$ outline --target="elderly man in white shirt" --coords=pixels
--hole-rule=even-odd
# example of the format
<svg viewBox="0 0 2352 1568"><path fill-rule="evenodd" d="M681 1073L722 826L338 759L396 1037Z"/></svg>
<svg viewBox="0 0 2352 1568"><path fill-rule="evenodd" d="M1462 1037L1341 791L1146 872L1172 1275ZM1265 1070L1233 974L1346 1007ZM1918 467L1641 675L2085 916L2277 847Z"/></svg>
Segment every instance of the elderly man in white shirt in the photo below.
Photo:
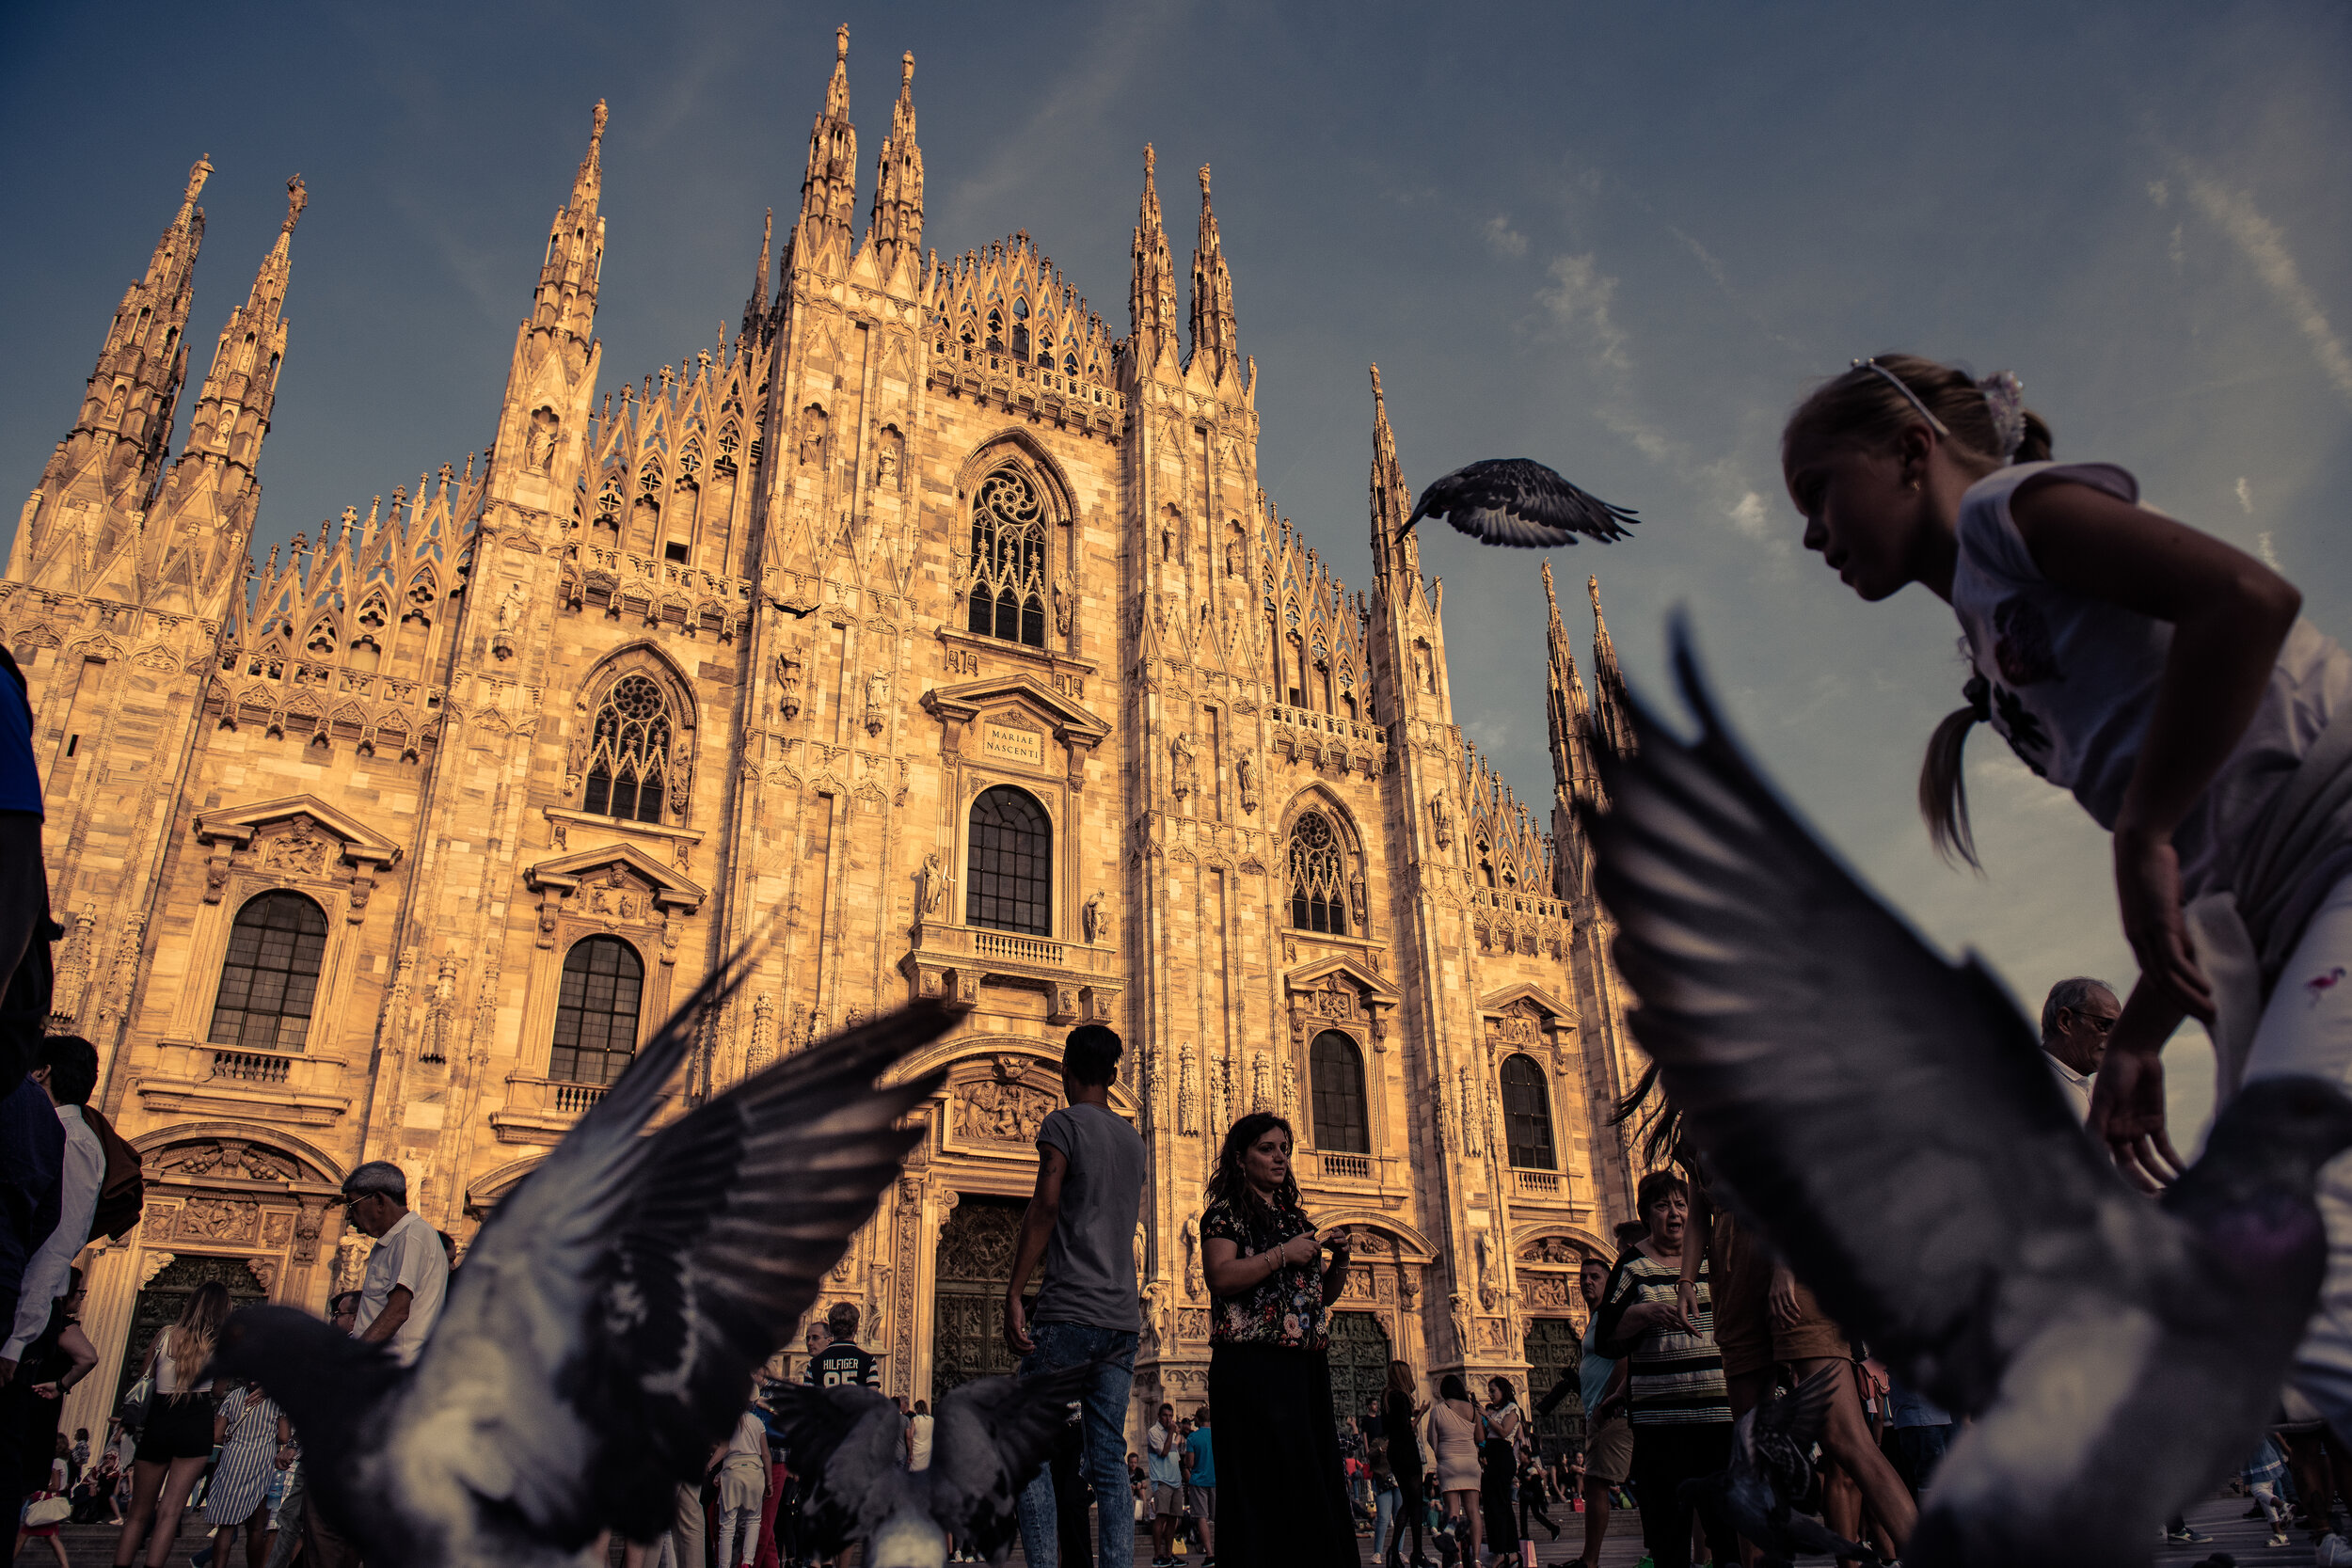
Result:
<svg viewBox="0 0 2352 1568"><path fill-rule="evenodd" d="M2054 1080L2079 1122L2087 1121L2095 1077L2105 1054L2109 1035L2122 1009L2111 987L2092 977L2077 976L2059 981L2047 995L2041 1013L2042 1048L2048 1058Z"/></svg>
<svg viewBox="0 0 2352 1568"><path fill-rule="evenodd" d="M355 1168L342 1184L352 1224L377 1241L366 1263L354 1336L363 1342L384 1342L403 1366L414 1363L441 1311L449 1276L448 1258L436 1230L406 1207L405 1175L396 1164L373 1160Z"/></svg>
<svg viewBox="0 0 2352 1568"><path fill-rule="evenodd" d="M56 1036L44 1038L31 1077L47 1090L66 1138L62 1160L57 1224L27 1261L15 1317L4 1344L0 1344L0 1386L10 1381L27 1348L45 1329L57 1298L67 1292L72 1260L87 1241L105 1170L105 1153L97 1134L83 1121L83 1108L96 1085L98 1059L94 1046L76 1036Z"/></svg>

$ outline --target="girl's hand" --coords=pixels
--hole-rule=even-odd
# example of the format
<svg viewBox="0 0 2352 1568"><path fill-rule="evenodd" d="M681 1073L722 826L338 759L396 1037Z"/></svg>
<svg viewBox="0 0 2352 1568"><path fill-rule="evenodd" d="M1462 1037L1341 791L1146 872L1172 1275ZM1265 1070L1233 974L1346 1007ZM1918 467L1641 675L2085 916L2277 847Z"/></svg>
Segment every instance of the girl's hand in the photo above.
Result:
<svg viewBox="0 0 2352 1568"><path fill-rule="evenodd" d="M2178 856L2169 837L2120 825L2113 836L2113 857L2122 925L2145 981L2153 982L2180 1008L2209 1025L2214 1019L2211 987L2195 961L2182 914Z"/></svg>
<svg viewBox="0 0 2352 1568"><path fill-rule="evenodd" d="M2161 1192L2185 1165L2169 1141L2163 1069L2159 1053L2133 1043L2110 1044L2095 1081L2087 1130L2108 1148L2123 1177L2145 1193Z"/></svg>

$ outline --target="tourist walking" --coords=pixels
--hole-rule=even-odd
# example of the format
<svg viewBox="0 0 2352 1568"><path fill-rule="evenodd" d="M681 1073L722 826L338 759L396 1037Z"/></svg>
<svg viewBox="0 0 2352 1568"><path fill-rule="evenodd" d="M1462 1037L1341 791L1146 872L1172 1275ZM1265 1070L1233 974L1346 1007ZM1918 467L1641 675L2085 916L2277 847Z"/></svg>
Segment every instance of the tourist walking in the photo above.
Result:
<svg viewBox="0 0 2352 1568"><path fill-rule="evenodd" d="M1516 1555L1519 1536L1517 1511L1517 1481L1523 1433L1523 1416L1509 1380L1496 1375L1487 1384L1488 1401L1481 1413L1483 1427L1480 1444L1480 1509L1485 1537L1497 1560Z"/></svg>
<svg viewBox="0 0 2352 1568"><path fill-rule="evenodd" d="M1627 1373L1625 1361L1601 1354L1596 1336L1600 1307L1613 1269L1608 1259L1588 1253L1581 1264L1579 1287L1589 1314L1578 1371L1564 1379L1536 1404L1536 1415L1547 1415L1572 1391L1580 1395L1583 1410L1585 1444L1578 1481L1586 1505L1582 1553L1565 1568L1597 1568L1613 1508L1612 1492L1629 1478L1634 1438L1625 1410Z"/></svg>
<svg viewBox="0 0 2352 1568"><path fill-rule="evenodd" d="M769 1480L770 1463L766 1431L756 1412L746 1408L722 1455L717 1481L719 1518L716 1568L752 1567L758 1553L758 1525Z"/></svg>
<svg viewBox="0 0 2352 1568"><path fill-rule="evenodd" d="M1447 1373L1438 1384L1438 1398L1429 1415L1427 1423L1438 1493L1444 1516L1463 1552L1463 1568L1476 1568L1482 1535L1479 1498L1481 1481L1479 1442L1484 1419L1470 1398L1468 1386L1458 1374Z"/></svg>
<svg viewBox="0 0 2352 1568"><path fill-rule="evenodd" d="M218 1529L213 1544L215 1568L228 1568L228 1553L237 1528L245 1529L247 1568L263 1568L271 1549L270 1495L282 1459L292 1460L292 1427L276 1405L258 1386L247 1384L229 1389L215 1418L215 1441L219 1449L205 1506L206 1519Z"/></svg>
<svg viewBox="0 0 2352 1568"><path fill-rule="evenodd" d="M1003 1309L1005 1338L1025 1374L1061 1367L1091 1366L1095 1370L1083 1394L1083 1464L1097 1503L1098 1568L1133 1568L1135 1523L1131 1510L1118 1506L1126 1481L1120 1464L1141 1311L1134 1251L1146 1163L1143 1143L1136 1130L1109 1108L1109 1091L1124 1044L1113 1030L1085 1023L1067 1036L1060 1076L1068 1104L1046 1116L1037 1134L1040 1161L1035 1188L1023 1221ZM1041 1469L1019 1500L1019 1527L1028 1568L1058 1568L1056 1482L1051 1469ZM1032 1313L1022 1300L1029 1280L1041 1265L1044 1275Z"/></svg>
<svg viewBox="0 0 2352 1568"><path fill-rule="evenodd" d="M1638 1184L1637 1204L1647 1224L1646 1236L1618 1260L1606 1288L1596 1336L1604 1354L1624 1355L1629 1363L1630 1418L1634 1435L1632 1475L1645 1539L1657 1568L1689 1568L1693 1506L1680 1497L1681 1482L1722 1469L1728 1463L1732 1428L1721 1354L1712 1337L1711 1276L1702 1259L1687 1307L1677 1303L1688 1223L1688 1194L1680 1177L1654 1170ZM1710 1512L1702 1519L1707 1539L1717 1562L1732 1562L1737 1544L1730 1529Z"/></svg>
<svg viewBox="0 0 2352 1568"><path fill-rule="evenodd" d="M1152 1568L1170 1568L1174 1560L1173 1546L1183 1512L1182 1438L1176 1429L1174 1405L1163 1402L1146 1436L1151 1525L1154 1555Z"/></svg>
<svg viewBox="0 0 2352 1568"><path fill-rule="evenodd" d="M1318 1266L1323 1249L1305 1213L1291 1168L1292 1129L1278 1116L1262 1112L1242 1117L1225 1135L1200 1226L1212 1307L1210 1396L1220 1419L1221 1559L1226 1568L1356 1568L1358 1551L1343 1471L1330 1390L1326 1312L1343 1286L1349 1253L1343 1241L1332 1243L1330 1261Z"/></svg>
<svg viewBox="0 0 2352 1568"><path fill-rule="evenodd" d="M1194 1428L1184 1438L1185 1492L1188 1509L1197 1522L1204 1555L1202 1568L1215 1568L1216 1558L1216 1477L1210 1405L1202 1404L1197 1411Z"/></svg>
<svg viewBox="0 0 2352 1568"><path fill-rule="evenodd" d="M1408 1524L1414 1540L1411 1568L1426 1568L1424 1531L1427 1519L1425 1468L1417 1434L1426 1406L1414 1403L1412 1370L1407 1361L1391 1360L1387 1384L1382 1399L1382 1429L1388 1465L1401 1496L1399 1516L1389 1538L1375 1541L1375 1549L1389 1568L1400 1568L1400 1545Z"/></svg>
<svg viewBox="0 0 2352 1568"><path fill-rule="evenodd" d="M164 1568L171 1556L189 1492L210 1457L214 1439L215 1399L210 1382L200 1375L209 1363L232 1303L224 1285L207 1280L192 1292L174 1323L159 1330L141 1364L140 1377L153 1374L153 1391L135 1451L133 1501L113 1554L114 1568L129 1568L143 1553L147 1568Z"/></svg>
<svg viewBox="0 0 2352 1568"><path fill-rule="evenodd" d="M406 1207L405 1172L388 1161L370 1161L354 1169L342 1184L351 1224L376 1241L365 1266L355 1324L356 1337L364 1343L384 1343L403 1367L413 1364L438 1318L445 1297L449 1275L448 1256L436 1230Z"/></svg>

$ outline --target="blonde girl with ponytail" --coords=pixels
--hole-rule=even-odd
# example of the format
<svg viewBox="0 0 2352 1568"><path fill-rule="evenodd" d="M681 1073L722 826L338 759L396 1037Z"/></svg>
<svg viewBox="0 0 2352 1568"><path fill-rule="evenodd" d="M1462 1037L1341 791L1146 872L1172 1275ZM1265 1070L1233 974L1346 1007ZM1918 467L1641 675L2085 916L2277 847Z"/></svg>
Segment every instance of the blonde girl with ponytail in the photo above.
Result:
<svg viewBox="0 0 2352 1568"><path fill-rule="evenodd" d="M2051 434L2007 373L1980 380L1928 358L1890 354L1861 361L1819 388L1792 413L1782 436L1783 471L1811 548L1863 599L1876 603L1915 581L1952 605L1971 668L1961 706L1936 726L1922 770L1918 799L1932 840L1947 856L1977 863L1961 771L1965 738L1988 722L2035 773L2069 790L2112 836L2116 896L2141 974L2115 1026L2094 1093L2090 1128L2135 1181L2154 1188L2181 1167L2166 1130L2160 1048L2187 1015L2213 1031L2223 1096L2249 1079L2307 1072L2352 1089L2352 657L2299 616L2300 593L2274 570L2232 546L2138 504L2137 482L2112 464L2053 462ZM2295 1378L2342 1432L2352 1433L2352 1160L2327 1171L2320 1197L2331 1242L2329 1275Z"/></svg>

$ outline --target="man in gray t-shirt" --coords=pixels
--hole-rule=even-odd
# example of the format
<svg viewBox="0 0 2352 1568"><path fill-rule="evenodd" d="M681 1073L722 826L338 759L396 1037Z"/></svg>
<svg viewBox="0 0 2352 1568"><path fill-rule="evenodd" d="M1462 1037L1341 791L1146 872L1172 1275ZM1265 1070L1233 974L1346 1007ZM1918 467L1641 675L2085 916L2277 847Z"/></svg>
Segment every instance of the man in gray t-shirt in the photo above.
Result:
<svg viewBox="0 0 2352 1568"><path fill-rule="evenodd" d="M1005 1337L1025 1372L1091 1363L1097 1370L1083 1397L1085 1473L1098 1500L1098 1568L1133 1568L1134 1522L1126 1498L1124 1427L1140 1313L1132 1245L1140 1208L1146 1151L1136 1131L1109 1108L1109 1090L1123 1046L1116 1032L1091 1023L1070 1032L1061 1072L1068 1106L1051 1113L1039 1131L1040 1166L1034 1194L1025 1215L1004 1307ZM1050 1471L1042 1469L1019 1499L1019 1523L1029 1568L1059 1568L1055 1497ZM1041 1261L1045 1274L1032 1314L1021 1297Z"/></svg>

